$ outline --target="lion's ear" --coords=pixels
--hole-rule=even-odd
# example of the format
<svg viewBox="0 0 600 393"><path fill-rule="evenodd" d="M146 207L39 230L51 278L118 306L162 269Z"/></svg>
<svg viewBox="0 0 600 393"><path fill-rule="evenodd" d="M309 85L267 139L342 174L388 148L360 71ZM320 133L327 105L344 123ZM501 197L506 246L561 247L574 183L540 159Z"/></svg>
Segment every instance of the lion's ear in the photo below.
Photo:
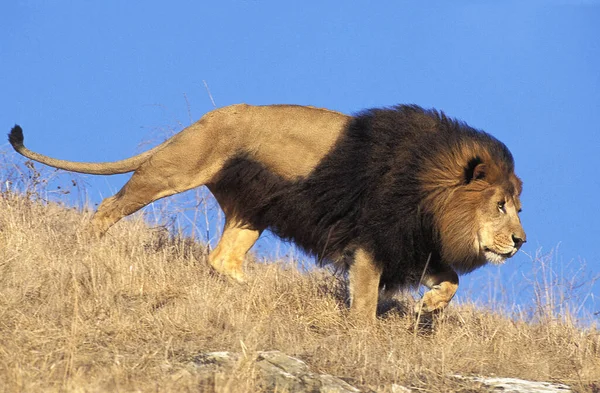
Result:
<svg viewBox="0 0 600 393"><path fill-rule="evenodd" d="M476 180L483 179L486 177L487 171L487 167L485 164L481 163L482 164L479 164L474 168L473 173L472 180Z"/></svg>
<svg viewBox="0 0 600 393"><path fill-rule="evenodd" d="M487 165L481 162L480 158L476 158L471 160L468 165L465 171L465 178L467 185L473 181L478 180L482 180L486 178L488 170Z"/></svg>

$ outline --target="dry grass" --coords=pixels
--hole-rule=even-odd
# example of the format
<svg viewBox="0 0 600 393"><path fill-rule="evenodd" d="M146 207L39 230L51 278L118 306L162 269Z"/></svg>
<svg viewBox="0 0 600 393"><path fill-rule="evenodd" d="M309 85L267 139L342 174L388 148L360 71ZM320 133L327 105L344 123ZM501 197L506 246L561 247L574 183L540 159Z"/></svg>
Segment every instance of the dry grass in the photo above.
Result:
<svg viewBox="0 0 600 393"><path fill-rule="evenodd" d="M255 351L276 349L305 360L314 371L336 375L365 390L389 391L392 382L432 392L477 391L477 385L451 378L452 374L494 375L564 382L583 392L595 390L593 382L600 379L600 334L595 327L582 329L567 320L543 323L511 318L469 305L452 305L437 322L435 333L427 335L412 333L413 317L402 312L413 300L400 298L399 305L385 314L371 327L353 323L347 317L342 281L325 270L301 273L294 265L249 263L247 285L233 284L211 274L205 262L203 246L148 227L140 216L118 223L102 241L92 241L83 234L90 215L52 203L45 203L8 192L0 193L0 390L13 392L202 391L190 362L200 352L229 350L250 355ZM231 392L252 392L257 390L249 362L240 362L237 372L231 375Z"/></svg>

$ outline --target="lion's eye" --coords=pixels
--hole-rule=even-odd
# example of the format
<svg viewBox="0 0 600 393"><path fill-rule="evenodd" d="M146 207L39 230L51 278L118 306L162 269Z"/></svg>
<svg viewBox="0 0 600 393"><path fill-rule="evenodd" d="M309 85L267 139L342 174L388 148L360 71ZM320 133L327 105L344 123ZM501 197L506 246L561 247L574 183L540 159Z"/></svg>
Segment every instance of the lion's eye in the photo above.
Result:
<svg viewBox="0 0 600 393"><path fill-rule="evenodd" d="M506 213L505 205L505 201L500 201L502 202L498 202L497 206L498 206L499 211L503 213Z"/></svg>

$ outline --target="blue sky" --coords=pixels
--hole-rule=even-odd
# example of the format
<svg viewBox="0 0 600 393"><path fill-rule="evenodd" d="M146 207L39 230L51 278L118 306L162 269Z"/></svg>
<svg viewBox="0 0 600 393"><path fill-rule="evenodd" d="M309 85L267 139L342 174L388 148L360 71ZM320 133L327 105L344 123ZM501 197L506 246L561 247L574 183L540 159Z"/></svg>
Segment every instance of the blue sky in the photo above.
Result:
<svg viewBox="0 0 600 393"><path fill-rule="evenodd" d="M23 126L28 147L48 155L75 160L116 160L140 152L139 143L172 128L177 131L213 108L203 82L207 83L218 107L241 102L253 104L290 103L320 106L349 113L370 107L409 103L438 108L494 135L507 144L515 156L517 172L524 181L522 218L529 237L523 252L499 269L487 267L463 279L466 286L483 285L493 280L503 290L509 291L514 280L536 268L527 254L557 250L552 260L559 266L577 270L582 264L589 275L600 274L600 215L598 205L600 190L600 1L493 1L416 2L400 1L361 2L222 1L126 2L110 0L101 2L79 1L13 1L0 4L0 124L7 132L16 122ZM119 188L129 176L87 178L89 196L96 202ZM592 310L600 310L600 299L587 299ZM600 298L599 283L591 293Z"/></svg>

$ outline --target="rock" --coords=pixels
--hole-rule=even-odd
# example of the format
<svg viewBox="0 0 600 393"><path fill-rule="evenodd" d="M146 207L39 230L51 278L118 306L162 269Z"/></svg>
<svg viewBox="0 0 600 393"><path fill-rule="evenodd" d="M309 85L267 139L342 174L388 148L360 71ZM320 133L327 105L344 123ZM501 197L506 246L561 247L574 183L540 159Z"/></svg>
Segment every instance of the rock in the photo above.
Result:
<svg viewBox="0 0 600 393"><path fill-rule="evenodd" d="M412 390L404 386L396 384L392 384L391 387L391 389L392 393L411 393L412 391Z"/></svg>
<svg viewBox="0 0 600 393"><path fill-rule="evenodd" d="M269 392L308 393L357 393L361 391L339 378L330 375L311 372L307 364L301 360L287 355L279 351L264 351L248 356L230 352L211 352L198 355L191 364L192 368L201 376L203 391L233 391L231 384L231 374L241 369L241 365L245 366L251 363L253 374L258 376L258 382L261 389ZM568 393L572 391L570 387L562 384L529 381L513 378L505 378L452 375L457 379L481 383L486 391L501 391L507 393ZM392 384L389 389L394 393L409 393L414 391L402 385ZM188 375L185 370L173 375L175 381Z"/></svg>
<svg viewBox="0 0 600 393"><path fill-rule="evenodd" d="M326 374L313 373L303 361L284 354L279 351L258 352L254 362L260 378L260 385L267 391L305 392L324 393L359 393L359 390L339 378ZM228 376L242 358L239 354L227 352L213 352L201 354L192 361L195 367L202 376L205 385L212 386L217 390L226 385L229 380Z"/></svg>
<svg viewBox="0 0 600 393"><path fill-rule="evenodd" d="M541 382L531 381L514 378L485 377L473 376L465 376L455 375L455 378L480 382L492 391L500 391L508 393L564 393L573 392L568 385L545 382Z"/></svg>

